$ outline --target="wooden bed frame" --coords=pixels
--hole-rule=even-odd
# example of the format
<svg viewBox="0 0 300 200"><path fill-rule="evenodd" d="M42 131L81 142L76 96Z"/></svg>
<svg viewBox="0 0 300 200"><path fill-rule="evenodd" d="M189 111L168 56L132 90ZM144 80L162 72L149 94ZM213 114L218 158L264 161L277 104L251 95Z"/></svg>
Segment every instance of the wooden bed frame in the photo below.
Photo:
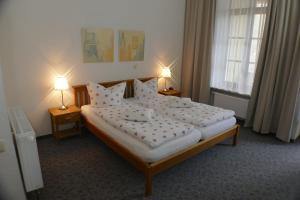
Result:
<svg viewBox="0 0 300 200"><path fill-rule="evenodd" d="M145 196L151 195L152 191L152 180L153 176L197 154L223 141L228 138L233 137L233 146L237 145L237 138L239 134L240 125L235 125L231 128L225 131L205 140L199 142L160 160L150 163L143 160L131 152L125 147L112 138L110 135L99 129L85 118L83 115L83 125L87 128L107 145L116 152L133 165L138 169L144 173L145 177ZM87 85L76 85L78 86L73 86L74 90L75 98L75 102L76 106L80 107L90 103L90 100L86 86ZM105 87L109 87L122 82L126 81L126 89L124 94L124 98L134 97L134 80L132 79L130 80L126 80L109 82L99 83ZM152 76L148 78L144 78L138 79L144 82L153 78Z"/></svg>

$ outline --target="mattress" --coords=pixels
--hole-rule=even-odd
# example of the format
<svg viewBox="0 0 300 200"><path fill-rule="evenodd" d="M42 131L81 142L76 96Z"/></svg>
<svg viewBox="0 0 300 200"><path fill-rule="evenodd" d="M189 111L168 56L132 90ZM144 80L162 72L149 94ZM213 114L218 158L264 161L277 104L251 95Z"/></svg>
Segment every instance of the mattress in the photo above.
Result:
<svg viewBox="0 0 300 200"><path fill-rule="evenodd" d="M154 162L158 160L162 159L173 154L190 146L197 143L201 138L201 133L199 130L195 129L189 134L185 136L172 141L166 143L156 148L152 149L143 143L137 140L131 136L114 127L107 123L102 119L93 111L93 107L89 105L81 106L81 112L87 119L91 123L99 129L106 133L120 144L121 144L132 153L140 158L146 162Z"/></svg>
<svg viewBox="0 0 300 200"><path fill-rule="evenodd" d="M202 140L204 140L216 135L232 127L236 124L236 119L235 117L231 117L231 118L226 119L218 122L214 124L207 127L196 127L196 129L200 130L200 131L202 135Z"/></svg>

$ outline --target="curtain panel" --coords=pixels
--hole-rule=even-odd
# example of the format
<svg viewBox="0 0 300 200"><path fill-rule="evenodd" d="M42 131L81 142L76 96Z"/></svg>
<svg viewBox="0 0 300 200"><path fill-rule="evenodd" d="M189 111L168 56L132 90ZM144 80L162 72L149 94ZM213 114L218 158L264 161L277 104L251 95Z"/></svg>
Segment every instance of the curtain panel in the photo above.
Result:
<svg viewBox="0 0 300 200"><path fill-rule="evenodd" d="M184 34L183 55L182 69L181 78L181 86L182 96L188 97L192 97L192 100L204 103L209 103L210 97L210 83L211 63L212 41L213 41L214 25L215 8L216 2L215 0L187 0L186 3L185 26Z"/></svg>
<svg viewBox="0 0 300 200"><path fill-rule="evenodd" d="M262 133L275 133L278 138L284 141L289 142L292 136L292 123L296 115L297 99L300 83L300 0L272 0L269 7L263 39L256 71L252 93L248 108L248 113L246 123L247 126L252 126L254 131Z"/></svg>
<svg viewBox="0 0 300 200"><path fill-rule="evenodd" d="M297 139L300 135L300 87L299 85L298 97L297 97L295 113L293 119L291 135L291 139L293 140Z"/></svg>

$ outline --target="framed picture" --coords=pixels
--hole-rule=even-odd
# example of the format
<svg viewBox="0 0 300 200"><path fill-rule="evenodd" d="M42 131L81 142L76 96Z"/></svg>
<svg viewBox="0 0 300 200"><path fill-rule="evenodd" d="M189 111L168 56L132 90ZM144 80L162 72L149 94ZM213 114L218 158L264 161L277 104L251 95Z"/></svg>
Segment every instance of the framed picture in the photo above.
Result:
<svg viewBox="0 0 300 200"><path fill-rule="evenodd" d="M90 28L82 28L81 33L82 44L83 62L86 63L111 62L115 61L114 60L114 32L112 29Z"/></svg>
<svg viewBox="0 0 300 200"><path fill-rule="evenodd" d="M144 53L145 37L145 33L142 31L119 31L119 61L143 61L144 59Z"/></svg>

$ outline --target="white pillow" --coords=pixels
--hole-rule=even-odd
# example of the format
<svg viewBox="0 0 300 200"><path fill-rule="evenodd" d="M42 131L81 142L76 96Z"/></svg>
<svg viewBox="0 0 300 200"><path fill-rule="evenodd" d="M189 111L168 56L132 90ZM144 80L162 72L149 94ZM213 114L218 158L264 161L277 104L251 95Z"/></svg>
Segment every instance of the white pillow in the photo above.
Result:
<svg viewBox="0 0 300 200"><path fill-rule="evenodd" d="M126 85L125 81L121 83L108 88L106 88L101 85L91 82L90 81L87 85L87 87L91 102L91 105L97 107L105 107L109 106L120 105L122 102Z"/></svg>
<svg viewBox="0 0 300 200"><path fill-rule="evenodd" d="M134 80L134 94L135 98L140 99L145 99L154 98L158 96L157 94L158 88L158 82L156 78L154 78L144 82L144 83L137 79Z"/></svg>

